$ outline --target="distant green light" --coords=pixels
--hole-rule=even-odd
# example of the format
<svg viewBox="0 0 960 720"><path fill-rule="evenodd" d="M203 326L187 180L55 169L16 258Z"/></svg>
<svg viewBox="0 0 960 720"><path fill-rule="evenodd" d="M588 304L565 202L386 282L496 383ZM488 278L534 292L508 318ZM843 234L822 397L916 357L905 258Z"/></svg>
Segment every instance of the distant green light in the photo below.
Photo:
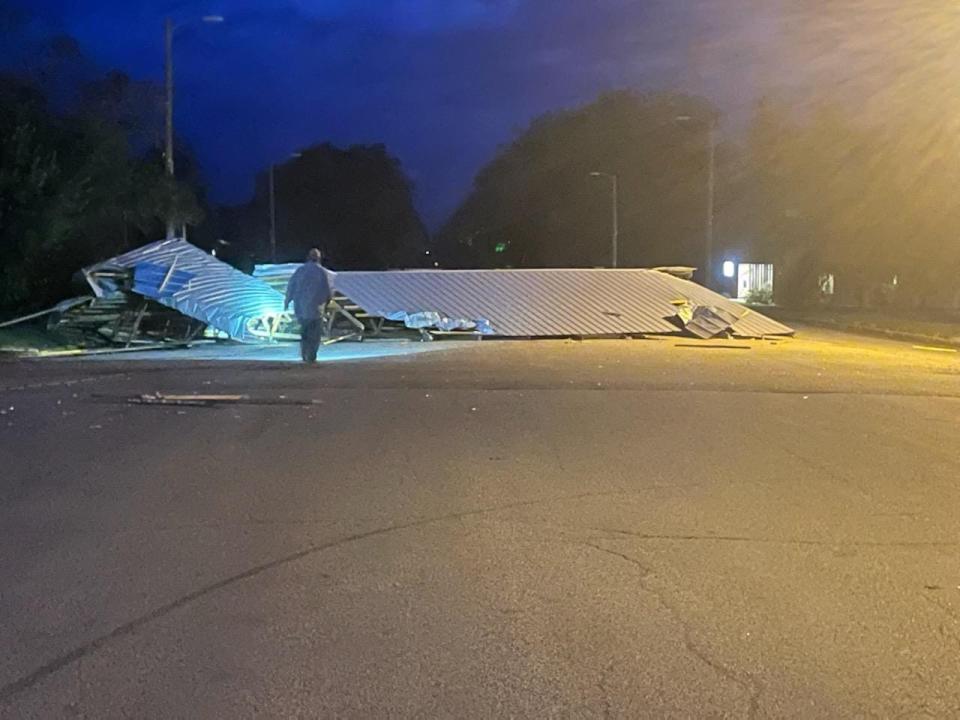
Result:
<svg viewBox="0 0 960 720"><path fill-rule="evenodd" d="M505 252L507 248L507 242L498 242L495 247L495 252L499 254Z"/></svg>

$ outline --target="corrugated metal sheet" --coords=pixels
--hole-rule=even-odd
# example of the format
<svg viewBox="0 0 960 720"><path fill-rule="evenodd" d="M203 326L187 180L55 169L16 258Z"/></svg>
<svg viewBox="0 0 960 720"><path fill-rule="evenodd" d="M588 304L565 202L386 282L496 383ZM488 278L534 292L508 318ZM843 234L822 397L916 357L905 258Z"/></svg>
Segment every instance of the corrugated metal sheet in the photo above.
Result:
<svg viewBox="0 0 960 720"><path fill-rule="evenodd" d="M196 319L200 320L241 342L263 342L266 338L263 322L265 318L274 317L283 312L284 295L265 283L237 270L181 239L153 243L98 264L85 271L93 284L98 283L94 275L99 271L113 269L134 270L134 291Z"/></svg>
<svg viewBox="0 0 960 720"><path fill-rule="evenodd" d="M486 334L509 337L582 336L633 334L667 334L680 332L675 320L677 302L720 308L738 318L732 327L736 335L747 337L792 333L791 329L692 282L657 271L641 269L526 269L522 270L434 270L331 273L333 287L371 315L421 322L431 316L438 327L474 327ZM246 275L181 239L153 243L86 269L97 291L105 289L95 273L109 269L133 270L134 291L206 323L242 342L263 342L268 336L264 320L282 314L285 283L298 265L258 266L254 276Z"/></svg>
<svg viewBox="0 0 960 720"><path fill-rule="evenodd" d="M256 265L252 276L266 283L279 292L285 294L287 285L294 272L300 267L302 263L285 263L281 264L268 264ZM334 274L328 271L328 275L332 278Z"/></svg>
<svg viewBox="0 0 960 720"><path fill-rule="evenodd" d="M334 288L371 314L386 317L417 316L432 312L450 321L468 320L489 334L503 336L567 336L572 335L663 334L680 332L673 319L676 313L675 302L686 300L695 305L718 307L739 319L732 325L735 335L750 337L793 333L791 329L697 284L664 273L645 269L525 269L521 270L433 270L370 272L342 272L334 274ZM257 267L255 275L279 284L285 273L289 277L296 265Z"/></svg>
<svg viewBox="0 0 960 720"><path fill-rule="evenodd" d="M685 330L696 337L703 339L713 338L728 333L740 317L722 308L711 306L696 306L693 311L691 319L685 323Z"/></svg>
<svg viewBox="0 0 960 720"><path fill-rule="evenodd" d="M732 312L740 318L732 327L735 335L742 337L761 337L767 335L792 335L794 332L792 328L730 300L707 288L691 281L671 277L675 290L696 305L713 306Z"/></svg>

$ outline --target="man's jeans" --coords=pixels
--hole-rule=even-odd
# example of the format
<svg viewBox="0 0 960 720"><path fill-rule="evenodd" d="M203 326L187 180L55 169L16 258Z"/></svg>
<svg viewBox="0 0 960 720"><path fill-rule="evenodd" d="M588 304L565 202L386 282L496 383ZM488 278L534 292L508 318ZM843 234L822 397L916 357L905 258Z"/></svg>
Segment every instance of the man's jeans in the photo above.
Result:
<svg viewBox="0 0 960 720"><path fill-rule="evenodd" d="M307 363L315 363L321 338L323 318L316 319L306 320L301 320L301 338L300 343L302 360Z"/></svg>

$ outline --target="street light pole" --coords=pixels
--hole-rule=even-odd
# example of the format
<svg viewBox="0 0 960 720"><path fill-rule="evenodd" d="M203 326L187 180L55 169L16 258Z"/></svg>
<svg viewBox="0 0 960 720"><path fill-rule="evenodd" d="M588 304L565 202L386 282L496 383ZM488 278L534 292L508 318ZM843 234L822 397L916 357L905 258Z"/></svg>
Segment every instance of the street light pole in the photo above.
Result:
<svg viewBox="0 0 960 720"><path fill-rule="evenodd" d="M172 18L167 17L165 21L165 90L166 94L165 109L165 162L166 174L170 177L172 187L175 174L173 136L173 111L174 91L173 68L173 39L175 28ZM169 240L174 238L176 233L172 217L167 217L166 238Z"/></svg>
<svg viewBox="0 0 960 720"><path fill-rule="evenodd" d="M612 230L611 245L611 267L618 268L619 238L619 179L617 174L595 171L590 173L590 177L605 177L611 180L611 226Z"/></svg>

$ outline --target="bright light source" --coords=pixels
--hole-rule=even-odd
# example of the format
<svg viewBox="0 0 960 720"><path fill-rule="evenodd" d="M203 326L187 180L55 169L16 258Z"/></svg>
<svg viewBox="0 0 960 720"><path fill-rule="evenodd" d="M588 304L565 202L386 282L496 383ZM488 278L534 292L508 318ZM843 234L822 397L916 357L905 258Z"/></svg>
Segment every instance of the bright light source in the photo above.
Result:
<svg viewBox="0 0 960 720"><path fill-rule="evenodd" d="M220 15L207 15L202 18L202 21L206 23L223 23L225 20L224 16Z"/></svg>
<svg viewBox="0 0 960 720"><path fill-rule="evenodd" d="M429 256L431 254L430 250L426 250L425 253L425 255Z"/></svg>
<svg viewBox="0 0 960 720"><path fill-rule="evenodd" d="M495 247L495 252L499 254L505 252L507 248L507 242L498 242Z"/></svg>
<svg viewBox="0 0 960 720"><path fill-rule="evenodd" d="M723 262L722 271L723 269L723 276L726 278L733 278L735 275L735 262L728 260Z"/></svg>

